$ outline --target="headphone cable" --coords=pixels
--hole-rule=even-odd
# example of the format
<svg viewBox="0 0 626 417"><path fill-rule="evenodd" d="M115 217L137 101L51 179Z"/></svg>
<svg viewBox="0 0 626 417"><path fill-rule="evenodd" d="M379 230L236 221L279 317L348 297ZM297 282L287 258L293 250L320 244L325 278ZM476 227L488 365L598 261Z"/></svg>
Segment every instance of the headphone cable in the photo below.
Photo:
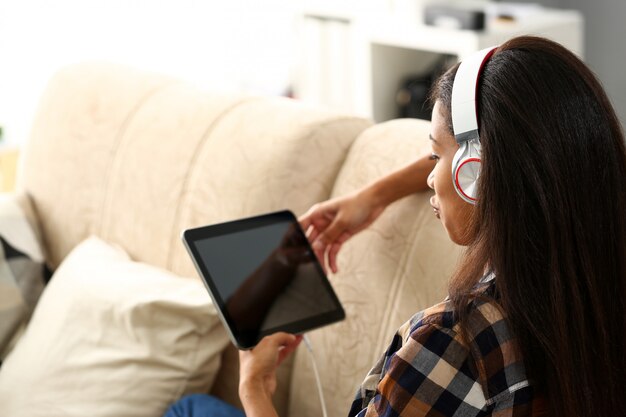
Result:
<svg viewBox="0 0 626 417"><path fill-rule="evenodd" d="M320 401L322 408L323 417L328 417L326 407L321 381L319 373L316 362L315 356L312 345L306 333L303 337L304 343L310 355L314 373L316 380Z"/></svg>

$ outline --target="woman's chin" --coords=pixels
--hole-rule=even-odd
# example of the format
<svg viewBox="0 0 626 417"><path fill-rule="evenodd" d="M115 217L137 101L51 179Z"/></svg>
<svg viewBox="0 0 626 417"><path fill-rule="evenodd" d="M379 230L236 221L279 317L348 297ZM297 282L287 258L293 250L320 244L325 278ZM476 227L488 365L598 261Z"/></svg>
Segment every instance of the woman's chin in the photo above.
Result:
<svg viewBox="0 0 626 417"><path fill-rule="evenodd" d="M468 246L470 243L470 239L468 238L466 233L462 233L455 229L446 227L446 222L442 219L442 223L451 241L458 245L463 246Z"/></svg>

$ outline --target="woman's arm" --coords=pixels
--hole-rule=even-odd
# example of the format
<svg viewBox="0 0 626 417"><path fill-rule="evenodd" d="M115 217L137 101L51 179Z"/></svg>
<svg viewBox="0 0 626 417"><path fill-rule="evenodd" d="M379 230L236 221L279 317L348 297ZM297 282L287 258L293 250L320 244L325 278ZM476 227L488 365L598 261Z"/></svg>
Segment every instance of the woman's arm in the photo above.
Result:
<svg viewBox="0 0 626 417"><path fill-rule="evenodd" d="M381 206L386 206L408 195L428 189L427 180L435 165L433 158L430 150L412 163L384 177L369 185L370 193L375 196L375 203Z"/></svg>
<svg viewBox="0 0 626 417"><path fill-rule="evenodd" d="M297 348L303 337L281 332L266 336L252 350L240 351L240 372L239 395L247 417L278 417L272 402L272 397L277 387L276 370L282 361Z"/></svg>
<svg viewBox="0 0 626 417"><path fill-rule="evenodd" d="M246 417L279 417L272 402L271 396L269 396L254 384L245 383L244 385L240 384L239 389L239 395L244 408Z"/></svg>
<svg viewBox="0 0 626 417"><path fill-rule="evenodd" d="M343 243L357 233L369 226L385 209L389 205L395 201L411 194L428 189L427 179L436 162L432 160L430 152L424 154L411 164L384 177L349 195L329 200L315 205L300 218L301 225L307 233L316 254L323 264L326 253L328 257L328 262L332 272L337 272L336 256Z"/></svg>

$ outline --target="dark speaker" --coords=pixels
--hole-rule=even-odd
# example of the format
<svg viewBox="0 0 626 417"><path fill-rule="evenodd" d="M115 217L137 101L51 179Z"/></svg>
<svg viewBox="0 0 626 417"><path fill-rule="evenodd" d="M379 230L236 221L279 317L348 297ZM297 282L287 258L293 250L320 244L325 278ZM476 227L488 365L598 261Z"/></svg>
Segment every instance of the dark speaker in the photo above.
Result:
<svg viewBox="0 0 626 417"><path fill-rule="evenodd" d="M431 88L439 76L457 60L452 56L446 55L442 55L435 65L423 73L408 77L404 80L396 94L396 103L398 107L398 116L402 118L415 118L427 120L431 120L431 109L428 100Z"/></svg>
<svg viewBox="0 0 626 417"><path fill-rule="evenodd" d="M447 27L452 27L458 29L466 29L479 31L485 29L485 14L484 10L471 8L467 8L455 6L437 5L431 5L424 8L424 23L427 25Z"/></svg>

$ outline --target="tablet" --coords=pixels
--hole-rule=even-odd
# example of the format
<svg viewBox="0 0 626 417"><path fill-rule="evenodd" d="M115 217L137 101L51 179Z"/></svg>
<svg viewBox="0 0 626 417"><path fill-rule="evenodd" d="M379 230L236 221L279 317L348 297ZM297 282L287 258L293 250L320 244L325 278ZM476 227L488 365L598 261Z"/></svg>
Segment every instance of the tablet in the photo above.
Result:
<svg viewBox="0 0 626 417"><path fill-rule="evenodd" d="M235 345L242 350L252 348L266 335L280 331L297 334L344 319L345 313L294 214L288 210L186 230L182 234L182 239Z"/></svg>

